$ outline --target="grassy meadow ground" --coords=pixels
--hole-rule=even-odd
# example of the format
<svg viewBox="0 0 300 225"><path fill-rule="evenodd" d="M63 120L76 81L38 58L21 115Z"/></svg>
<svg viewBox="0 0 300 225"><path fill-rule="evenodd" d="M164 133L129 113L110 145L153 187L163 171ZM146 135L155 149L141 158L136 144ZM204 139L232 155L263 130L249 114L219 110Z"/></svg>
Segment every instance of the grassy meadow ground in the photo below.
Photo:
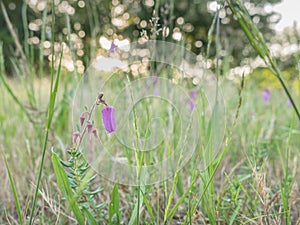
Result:
<svg viewBox="0 0 300 225"><path fill-rule="evenodd" d="M288 104L286 94L277 80L282 79L281 73L273 59L266 43L241 2L227 0L232 12L236 17L249 41L268 68L275 72L264 74L258 69L244 78L244 86L241 91L242 77L231 80L220 74L218 91L222 91L226 113L216 116L224 116L225 120L220 124L214 121L215 117L203 119L203 114L197 114L203 123L199 135L204 142L197 142L196 150L184 168L180 169L175 164L173 174L167 180L151 185L141 185L133 186L114 183L102 176L93 177L87 161L82 155L82 150L77 142L71 147L74 136L72 128L72 102L78 81L78 75L67 73L64 68L56 73L54 62L49 73L44 70L46 61L43 50L39 52L40 56L38 66L33 63L34 48L25 41L25 46L20 47L28 50L24 56L29 61L27 70L17 63L13 69L16 75L13 79L5 74L1 43L0 48L0 174L0 224L127 224L164 225L187 224L300 224L300 122L292 106ZM172 147L177 146L180 133L178 117L171 117L173 111L153 104L152 111L162 113L158 117L165 118L172 129L167 131L172 136L163 142L162 149L168 157L172 152ZM124 153L120 158L131 163L136 160L137 169L136 174L141 175L141 167L156 162L160 156L142 152ZM136 111L132 109L134 130L137 147L140 135L138 125L146 127L144 137L149 136L149 112L135 116ZM290 92L299 108L300 86L298 76L293 73L293 80L287 79L286 92ZM214 27L216 29L216 48L221 49L219 24L214 20L209 31L209 45L213 42ZM196 90L194 102L201 107L206 105L200 90L191 85L191 81L186 79L189 88ZM218 154L214 155L214 139L224 127L225 132L218 149ZM171 78L176 73L170 70L161 70L165 77ZM113 88L103 93L107 96L119 94ZM263 100L264 89L270 89L269 100ZM89 122L84 120L80 129L86 130ZM52 30L52 55L54 55L54 29ZM54 28L54 5L52 11L52 24ZM183 143L187 150L189 145L184 137ZM147 104L148 100L140 105L148 110ZM220 59L220 52L216 50L216 58ZM18 62L17 57L12 56L12 62ZM74 53L70 42L69 53ZM69 28L67 32L71 34L71 25L67 24ZM40 74L50 74L41 79ZM42 35L41 42L45 41L45 35ZM124 78L123 84L131 80ZM123 144L125 150L131 149ZM46 25L46 16L42 22ZM120 107L114 106L117 112ZM107 136L104 132L98 135ZM174 91L167 89L167 93ZM45 30L40 31L45 34Z"/></svg>
<svg viewBox="0 0 300 225"><path fill-rule="evenodd" d="M291 106L287 105L286 97L281 89L272 88L269 102L263 100L262 95L265 87L260 87L250 76L245 78L245 86L241 94L242 102L236 127L231 126L239 100L239 81L234 81L223 80L221 86L226 107L227 131L225 137L232 133L227 152L219 165L212 181L206 190L200 204L196 204L204 187L200 185L206 182L204 172L197 172L196 184L192 185L184 179L180 182L187 182L177 186L172 202L175 206L186 189L189 193L179 207L171 220L170 224L182 224L190 215L190 224L299 224L300 212L300 170L299 166L300 125ZM48 99L50 82L46 79L42 80L35 79L32 87L37 98L39 108L34 109L29 106L28 95L31 91L28 82L17 79L7 79L19 100L23 103L31 116L35 119L34 123L29 122L28 118L11 97L1 82L0 107L0 145L2 153L0 172L2 179L1 183L0 202L1 211L0 224L18 224L15 203L3 157L7 159L20 201L24 219L28 218L41 158L42 141L44 137L45 115ZM57 180L52 167L50 146L53 146L63 159L67 159L66 147L71 143L70 100L64 93L66 88L70 91L72 87L69 79L62 77L59 93L49 137L40 189L36 206L36 223L43 224L63 224L68 223L73 224L74 220L62 197L57 184ZM167 181L148 187L145 195L153 211L149 213L149 206L140 208L140 224L161 224L163 219L168 199L172 186L172 178ZM121 220L121 224L127 224L131 216L136 200L136 188L120 185L119 189ZM100 177L93 184L103 186L103 191L94 199L108 204L102 210L103 224L107 221L109 204L113 183ZM180 176L192 177L197 163L192 161L188 167L180 172ZM195 213L188 215L188 209L196 205Z"/></svg>

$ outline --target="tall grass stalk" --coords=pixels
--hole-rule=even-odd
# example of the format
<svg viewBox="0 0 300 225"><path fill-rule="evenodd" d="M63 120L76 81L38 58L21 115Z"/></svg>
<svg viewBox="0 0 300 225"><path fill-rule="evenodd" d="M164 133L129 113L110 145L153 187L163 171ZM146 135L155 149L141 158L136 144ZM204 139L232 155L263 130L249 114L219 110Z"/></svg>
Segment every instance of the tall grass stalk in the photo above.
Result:
<svg viewBox="0 0 300 225"><path fill-rule="evenodd" d="M46 32L47 16L48 8L46 3L46 6L43 12L42 20L41 37L41 42L39 54L39 72L38 70L40 80L39 81L41 82L44 74L44 52L45 48L43 43L45 42L46 37ZM40 106L42 99L42 84L40 83L38 92L39 94L38 99L38 103Z"/></svg>
<svg viewBox="0 0 300 225"><path fill-rule="evenodd" d="M236 17L240 25L250 42L253 47L268 67L274 74L280 83L286 94L290 100L298 118L300 123L300 113L294 100L287 85L285 80L275 60L272 56L269 49L263 36L257 27L252 20L247 9L243 4L241 0L226 0L231 10Z"/></svg>
<svg viewBox="0 0 300 225"><path fill-rule="evenodd" d="M6 168L8 175L10 183L13 193L15 204L19 220L19 224L23 225L24 224L23 221L22 211L21 209L20 202L19 200L16 186L11 173L7 160L3 150L2 149L2 154L4 159Z"/></svg>
<svg viewBox="0 0 300 225"><path fill-rule="evenodd" d="M28 24L27 13L27 4L25 1L22 6L22 20L23 24L24 38L23 44L25 52L25 54L28 60L29 56L30 58L29 50L29 46L28 42L29 36Z"/></svg>
<svg viewBox="0 0 300 225"><path fill-rule="evenodd" d="M34 76L33 67L33 63L28 63L28 58L29 60L30 56L33 61L33 54L30 55L29 46L27 42L28 41L29 33L27 17L27 4L24 3L22 7L22 15L24 34L24 42L25 54L24 52L18 36L9 17L5 6L2 1L0 3L4 18L8 28L12 36L16 47L21 57L21 64L19 61L20 59L12 58L12 64L15 71L18 76L24 75L24 77L29 76L30 82L24 85L24 90L25 88L28 97L29 103L31 107L35 108L36 105L35 100L35 94L33 84L34 86ZM16 103L21 107L22 111L24 111L27 116L32 123L34 122L32 118L29 114L26 108L16 96L12 88L6 83L5 86L8 91L13 98ZM33 45L31 49L33 53Z"/></svg>
<svg viewBox="0 0 300 225"><path fill-rule="evenodd" d="M285 154L283 155L280 148L278 146L277 148L279 155L279 156L281 163L284 178L280 186L282 202L283 202L283 206L286 224L291 224L291 218L289 202L290 194L292 190L292 186L294 181L294 177L291 173L289 169L290 161L289 163L290 155L290 144L293 132L294 124L292 120L290 127L286 143L286 147L284 150Z"/></svg>
<svg viewBox="0 0 300 225"><path fill-rule="evenodd" d="M17 104L20 108L25 114L30 122L33 123L34 123L34 120L31 115L28 111L24 105L15 94L13 90L7 82L5 76L4 70L4 65L3 48L3 44L4 43L0 42L0 79L2 82L5 88L13 99Z"/></svg>
<svg viewBox="0 0 300 225"><path fill-rule="evenodd" d="M137 198L138 200L133 212L130 220L132 224L135 222L133 221L137 221L136 224L139 224L139 219L141 200L142 198L141 185L145 186L142 184L141 183L141 176L142 164L144 156L144 152L142 151L140 155L139 146L140 135L137 124L138 122L136 110L137 109L133 108L133 117L134 115L133 121L134 119L133 124L135 136L135 143L136 147L135 152L135 156L137 171L138 182L137 191ZM134 104L134 100L133 91L131 86L131 82L129 77L127 74L127 80L130 90L130 96L132 103L133 104Z"/></svg>
<svg viewBox="0 0 300 225"><path fill-rule="evenodd" d="M34 196L33 201L32 207L30 215L30 220L29 224L32 224L33 215L37 197L37 195L39 191L39 187L41 179L43 168L45 155L47 147L49 132L54 112L54 108L58 89L60 76L61 70L61 66L63 51L63 47L61 50L59 65L57 72L57 73L54 86L51 88L51 92L49 100L49 106L47 115L45 133L45 137L43 146L42 151L42 158L39 169L37 183ZM54 76L54 72L53 75L51 76ZM51 69L54 70L54 68Z"/></svg>
<svg viewBox="0 0 300 225"><path fill-rule="evenodd" d="M22 46L20 42L17 34L15 30L7 13L6 7L2 1L0 1L1 10L2 10L5 21L12 36L19 53L20 53L22 61L23 61L24 67L26 72L29 73L29 70L27 66L27 61L26 56L23 50Z"/></svg>
<svg viewBox="0 0 300 225"><path fill-rule="evenodd" d="M95 1L86 1L86 7L89 24L90 33L91 37L90 46L90 60L92 60L95 58L96 54L96 38L97 34L99 31L100 25L98 19L98 13L96 8L94 4L98 4L93 2ZM87 62L86 62L87 64L89 63Z"/></svg>
<svg viewBox="0 0 300 225"><path fill-rule="evenodd" d="M189 129L191 128L192 120L190 120L186 131L184 132L185 134L183 139L183 145L180 150L180 153L176 168L176 170L173 179L172 188L169 196L167 202L164 213L164 223L167 224L167 221L169 225L171 221L168 222L168 219L172 218L173 216L174 215L170 216L171 214L169 213L171 206L171 204L174 198L176 189L178 189L178 184L180 184L181 180L180 176L181 166L184 154L184 149L187 148L188 148L187 138L187 134L190 134L188 133L193 132ZM189 190L183 193L184 196L187 196L189 194ZM174 207L172 210L176 209L176 210L178 209ZM190 185L191 188L194 185Z"/></svg>
<svg viewBox="0 0 300 225"><path fill-rule="evenodd" d="M52 49L51 47L52 55L52 59L51 78L50 91L49 100L49 104L47 112L47 117L46 121L45 134L44 142L42 150L42 157L39 169L38 174L37 182L32 204L30 215L29 223L30 225L33 223L33 219L36 202L38 193L39 193L39 188L41 180L44 163L45 156L47 147L49 132L54 112L55 103L58 89L61 71L61 67L63 52L63 47L61 48L60 59L58 69L56 75L56 79L55 79L54 54L55 54L54 49L54 38L55 32L54 34L55 28L54 30L55 20L55 15L54 0L52 2ZM55 84L54 82L54 78L55 80Z"/></svg>

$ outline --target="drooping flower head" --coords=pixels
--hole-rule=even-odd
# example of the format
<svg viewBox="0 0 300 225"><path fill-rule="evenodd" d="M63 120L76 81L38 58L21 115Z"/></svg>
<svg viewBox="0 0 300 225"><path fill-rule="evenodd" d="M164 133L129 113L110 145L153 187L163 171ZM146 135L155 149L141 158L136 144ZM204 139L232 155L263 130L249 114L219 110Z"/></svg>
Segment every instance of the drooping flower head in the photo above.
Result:
<svg viewBox="0 0 300 225"><path fill-rule="evenodd" d="M97 139L99 136L98 137L98 132L96 128L92 128L92 131L91 131L95 138Z"/></svg>
<svg viewBox="0 0 300 225"><path fill-rule="evenodd" d="M115 131L116 129L116 120L115 116L114 109L111 105L110 107L103 98L104 96L104 94L100 92L96 100L96 105L104 104L104 108L102 108L102 119L104 126L104 127L108 133L111 133ZM95 133L94 135L96 136Z"/></svg>
<svg viewBox="0 0 300 225"><path fill-rule="evenodd" d="M76 144L77 140L80 136L80 132L77 131L73 133L72 142L73 140L73 145Z"/></svg>
<svg viewBox="0 0 300 225"><path fill-rule="evenodd" d="M93 127L93 125L91 121L88 121L87 123L87 127L88 133L90 133Z"/></svg>
<svg viewBox="0 0 300 225"><path fill-rule="evenodd" d="M115 109L111 106L106 105L102 110L102 120L105 128L108 133L111 133L115 131L116 129L116 120L114 110Z"/></svg>

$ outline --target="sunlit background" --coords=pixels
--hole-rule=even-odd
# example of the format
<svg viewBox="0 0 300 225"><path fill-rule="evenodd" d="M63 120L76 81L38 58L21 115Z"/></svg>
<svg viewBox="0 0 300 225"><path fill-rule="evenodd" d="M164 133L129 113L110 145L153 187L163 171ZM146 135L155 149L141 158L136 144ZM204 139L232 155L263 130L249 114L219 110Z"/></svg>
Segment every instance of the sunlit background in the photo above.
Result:
<svg viewBox="0 0 300 225"><path fill-rule="evenodd" d="M116 47L120 48L134 42L141 43L149 39L157 39L180 43L188 49L199 55L199 61L206 60L207 69L214 69L217 61L214 57L216 53L215 43L212 43L210 52L207 52L208 42L208 31L212 23L215 13L219 8L220 28L220 40L222 48L219 53L223 73L230 79L243 74L250 74L254 69L264 65L247 41L228 7L222 7L215 1L201 1L197 0L183 1L177 1L172 5L163 1L156 5L154 0L145 0L141 1L135 0L90 1L76 0L55 0L56 20L54 49L57 54L61 50L61 44L65 45L62 66L67 72L83 74L92 61L99 58L107 61L105 55ZM299 55L299 27L300 15L297 10L297 0L276 0L271 2L267 1L245 1L245 5L248 10L253 21L261 30L274 55L280 59L280 64L282 68L296 72L297 61L295 55ZM11 22L16 28L21 39L25 38L26 56L31 55L35 62L41 59L37 52L40 51L48 62L45 67L49 67L52 58L51 51L51 1L41 0L27 0L28 4L16 1L5 1ZM14 40L6 28L1 33L1 39L5 42L4 51L7 58L14 52ZM11 71L10 63L7 63L7 71ZM1 26L5 27L6 21L2 19ZM132 68L135 75L139 72L136 68ZM28 26L28 30L21 29L23 25ZM28 9L27 15L21 13Z"/></svg>

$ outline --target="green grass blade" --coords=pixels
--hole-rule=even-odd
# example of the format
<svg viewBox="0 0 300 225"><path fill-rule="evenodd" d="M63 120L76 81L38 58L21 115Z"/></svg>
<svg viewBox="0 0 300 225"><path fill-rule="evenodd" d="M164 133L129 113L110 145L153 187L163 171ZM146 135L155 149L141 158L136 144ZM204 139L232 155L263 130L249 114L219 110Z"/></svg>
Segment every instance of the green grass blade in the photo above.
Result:
<svg viewBox="0 0 300 225"><path fill-rule="evenodd" d="M82 210L85 216L85 218L86 218L89 225L97 225L99 224L95 219L91 213L85 208L82 209Z"/></svg>
<svg viewBox="0 0 300 225"><path fill-rule="evenodd" d="M131 215L130 221L129 221L128 225L136 225L139 218L138 219L139 213L138 214L139 210L139 206L140 208L143 203L144 202L142 202L136 202L134 209ZM143 199L143 192L145 191L145 187L143 186L142 185L139 189L139 194L138 198L141 199Z"/></svg>
<svg viewBox="0 0 300 225"><path fill-rule="evenodd" d="M171 192L168 198L167 205L165 209L164 216L164 220L165 224L168 218L169 212L169 210L171 206L172 201L174 197L175 192L177 185L179 174L179 170L177 170L174 176L173 181Z"/></svg>
<svg viewBox="0 0 300 225"><path fill-rule="evenodd" d="M130 221L129 221L128 225L135 225L137 220L137 213L139 205L140 204L136 203L133 211L131 215Z"/></svg>
<svg viewBox="0 0 300 225"><path fill-rule="evenodd" d="M188 195L192 189L193 187L194 189L194 183L192 183L186 190L176 203L172 209L171 209L166 217L165 223L166 222L167 222L168 219L172 218L175 214L180 205Z"/></svg>
<svg viewBox="0 0 300 225"><path fill-rule="evenodd" d="M27 59L22 47L21 43L20 42L17 34L9 17L5 6L3 2L4 1L0 1L1 11L2 9L2 14L4 18L7 25L9 31L13 39L17 49L19 52L25 67L24 68L27 73L29 73L29 70L27 66Z"/></svg>
<svg viewBox="0 0 300 225"><path fill-rule="evenodd" d="M241 210L241 205L239 202L233 213L230 219L230 223L229 224L231 225L236 223L234 222L237 222L236 218L237 218L240 208Z"/></svg>
<svg viewBox="0 0 300 225"><path fill-rule="evenodd" d="M56 174L57 180L58 185L63 194L67 199L69 204L70 209L72 210L75 216L78 223L84 225L85 220L83 215L78 206L74 198L74 194L72 191L72 189L66 173L60 162L60 160L56 153L53 152L52 155L52 162L55 174Z"/></svg>
<svg viewBox="0 0 300 225"><path fill-rule="evenodd" d="M119 207L120 199L118 191L118 185L119 184L115 183L113 189L111 193L111 199L109 207L109 224L114 225L112 224L120 224L120 214Z"/></svg>
<svg viewBox="0 0 300 225"><path fill-rule="evenodd" d="M56 97L58 89L61 72L62 59L63 53L63 48L61 48L61 52L59 62L58 69L56 75L56 80L55 77L54 54L54 41L55 19L55 13L54 0L52 2L52 46L51 51L52 55L51 74L50 94L49 101L49 106L47 112L46 126L45 131L45 135L42 153L42 157L39 169L37 183L34 195L33 200L30 216L29 223L31 225L33 221L34 210L35 208L37 197L39 191L39 187L41 180L45 157L48 140L49 132L53 116Z"/></svg>
<svg viewBox="0 0 300 225"><path fill-rule="evenodd" d="M23 25L24 39L23 43L26 57L27 57L28 60L29 58L29 46L28 42L29 36L28 22L27 15L27 4L25 1L22 6L22 19Z"/></svg>
<svg viewBox="0 0 300 225"><path fill-rule="evenodd" d="M21 225L25 223L23 223L22 215L22 211L21 209L19 200L16 187L12 176L10 170L8 163L3 151L2 150L3 159L4 157L5 164L9 178L10 183L13 193L15 204L19 220L19 222Z"/></svg>
<svg viewBox="0 0 300 225"><path fill-rule="evenodd" d="M47 145L48 141L49 131L52 120L57 92L60 78L61 66L63 51L61 51L60 60L56 78L55 85L52 91L51 91L49 107L48 106L48 111L46 123L45 136L43 147L42 156L42 158L39 169L37 183L35 193L33 198L33 202L30 216L30 220L29 224L32 224L34 210L37 198L39 186L40 184L42 173L44 162Z"/></svg>
<svg viewBox="0 0 300 225"><path fill-rule="evenodd" d="M25 114L30 122L33 123L34 123L34 121L28 111L19 99L15 94L13 90L10 86L6 81L4 73L4 65L3 48L3 44L4 43L0 42L0 79L2 82L5 88L10 95L16 103Z"/></svg>
<svg viewBox="0 0 300 225"><path fill-rule="evenodd" d="M147 209L148 212L153 223L154 223L155 219L152 208L144 193L143 194L143 200Z"/></svg>

